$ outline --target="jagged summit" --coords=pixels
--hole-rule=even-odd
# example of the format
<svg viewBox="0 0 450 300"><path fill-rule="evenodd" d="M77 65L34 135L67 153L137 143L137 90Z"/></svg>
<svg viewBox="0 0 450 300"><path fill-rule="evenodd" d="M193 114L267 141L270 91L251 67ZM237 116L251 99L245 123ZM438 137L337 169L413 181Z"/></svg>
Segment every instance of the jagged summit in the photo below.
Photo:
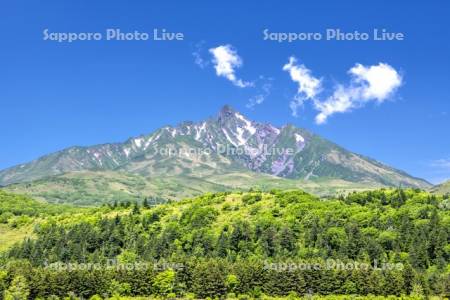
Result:
<svg viewBox="0 0 450 300"><path fill-rule="evenodd" d="M231 114L237 112L231 105L225 104L221 109L219 112L219 114Z"/></svg>
<svg viewBox="0 0 450 300"><path fill-rule="evenodd" d="M228 105L226 105L222 107L217 116L218 121L221 123L225 123L230 120L235 120L240 119L241 121L246 120L248 121L246 117L238 111Z"/></svg>
<svg viewBox="0 0 450 300"><path fill-rule="evenodd" d="M236 115L237 111L232 108L232 107L228 105L224 105L220 110L217 116L217 120L220 122L225 122L230 119L236 118Z"/></svg>

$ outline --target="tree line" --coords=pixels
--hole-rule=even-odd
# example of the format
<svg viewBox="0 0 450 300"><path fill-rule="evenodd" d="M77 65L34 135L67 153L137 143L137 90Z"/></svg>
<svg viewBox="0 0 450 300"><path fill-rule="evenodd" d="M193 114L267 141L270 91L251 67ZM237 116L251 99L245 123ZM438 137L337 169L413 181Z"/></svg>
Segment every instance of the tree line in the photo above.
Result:
<svg viewBox="0 0 450 300"><path fill-rule="evenodd" d="M124 287L122 293L133 295L195 294L200 297L216 297L230 293L256 295L286 295L291 291L303 296L309 293L320 294L396 295L418 293L433 295L449 295L450 285L450 215L448 197L435 196L419 190L388 189L351 194L334 199L324 200L300 191L284 191L206 194L198 198L151 207L147 204L112 205L101 208L101 213L89 213L63 222L52 217L35 227L35 238L26 240L14 246L3 257L4 289L10 286L17 276L23 276L33 296L61 295L70 291L85 297L110 293L112 284ZM43 267L52 263L92 263L105 264L110 260L127 263L171 261L185 266L180 270L169 269L161 270L148 269L136 271L110 270L87 270L57 271ZM268 269L267 264L301 261L310 263L326 261L330 258L344 262L359 262L372 266L376 262L401 265L403 269L387 270L360 269L350 270L321 269L317 270L299 269L284 271ZM170 283L171 288L163 292L154 286L156 279ZM26 271L15 273L7 266L19 262L26 265ZM78 289L73 282L84 282Z"/></svg>

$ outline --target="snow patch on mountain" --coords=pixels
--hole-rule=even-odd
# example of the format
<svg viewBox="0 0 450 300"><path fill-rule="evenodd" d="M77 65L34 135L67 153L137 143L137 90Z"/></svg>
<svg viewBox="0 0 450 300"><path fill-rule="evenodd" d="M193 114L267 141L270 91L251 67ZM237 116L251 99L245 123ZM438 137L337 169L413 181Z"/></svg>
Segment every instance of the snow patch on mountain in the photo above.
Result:
<svg viewBox="0 0 450 300"><path fill-rule="evenodd" d="M237 134L236 136L238 140L240 146L241 145L245 145L247 141L244 137L245 132L243 128L238 127L237 130Z"/></svg>
<svg viewBox="0 0 450 300"><path fill-rule="evenodd" d="M251 121L247 120L245 117L240 114L236 112L235 115L237 118L245 123L245 129L250 132L251 135L255 134L257 129L253 126Z"/></svg>
<svg viewBox="0 0 450 300"><path fill-rule="evenodd" d="M222 128L222 131L226 137L229 142L236 147L237 145L229 135L226 129L224 128Z"/></svg>
<svg viewBox="0 0 450 300"><path fill-rule="evenodd" d="M199 141L201 139L202 133L206 131L206 122L202 122L200 126L198 127L196 127L196 131L195 140Z"/></svg>
<svg viewBox="0 0 450 300"><path fill-rule="evenodd" d="M301 135L296 133L297 134L294 134L295 139L298 144L300 142L303 143L305 142L305 140Z"/></svg>
<svg viewBox="0 0 450 300"><path fill-rule="evenodd" d="M143 140L142 138L138 138L134 139L134 141L135 145L139 148L141 148Z"/></svg>

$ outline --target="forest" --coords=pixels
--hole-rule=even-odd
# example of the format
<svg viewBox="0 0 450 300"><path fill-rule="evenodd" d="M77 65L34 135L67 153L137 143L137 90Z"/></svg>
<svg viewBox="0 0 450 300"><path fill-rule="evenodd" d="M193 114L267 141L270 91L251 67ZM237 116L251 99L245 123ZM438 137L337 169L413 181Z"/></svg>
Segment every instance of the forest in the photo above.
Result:
<svg viewBox="0 0 450 300"><path fill-rule="evenodd" d="M246 299L274 298L345 299L368 298L399 297L417 299L428 297L444 297L450 295L450 201L447 195L439 196L417 189L382 189L372 191L352 193L332 199L319 198L299 190L283 190L209 193L196 198L156 205L147 199L139 202L116 202L97 208L60 207L5 193L0 194L5 203L0 208L0 220L13 231L22 226L32 226L32 233L2 252L0 258L0 293L4 299L93 299L129 297L147 297L197 299L213 298Z"/></svg>

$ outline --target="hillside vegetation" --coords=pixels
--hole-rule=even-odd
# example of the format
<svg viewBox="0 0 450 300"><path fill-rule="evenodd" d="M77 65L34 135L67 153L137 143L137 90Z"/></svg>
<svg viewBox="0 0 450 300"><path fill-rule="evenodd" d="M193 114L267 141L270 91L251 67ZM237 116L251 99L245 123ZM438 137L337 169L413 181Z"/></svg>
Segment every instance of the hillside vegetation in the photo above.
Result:
<svg viewBox="0 0 450 300"><path fill-rule="evenodd" d="M442 195L446 195L446 194L450 195L450 181L448 181L441 184L435 186L430 190L434 193Z"/></svg>
<svg viewBox="0 0 450 300"><path fill-rule="evenodd" d="M33 226L43 220L51 216L59 216L70 215L75 212L82 213L88 211L83 208L77 208L67 205L55 205L37 201L25 195L13 194L0 190L0 251L4 250L16 243L33 234Z"/></svg>
<svg viewBox="0 0 450 300"><path fill-rule="evenodd" d="M44 217L59 215L76 211L83 211L83 209L67 205L55 205L37 201L36 200L24 195L10 193L0 190L0 223L4 224L10 222L10 224L14 225L14 223L27 223L37 218L46 218Z"/></svg>
<svg viewBox="0 0 450 300"><path fill-rule="evenodd" d="M198 196L210 191L218 192L231 191L242 191L254 187L267 191L274 189L301 189L319 196L328 196L351 191L361 191L371 189L380 188L380 185L363 184L334 179L298 180L288 179L260 173L245 172L217 173L210 175L206 178L198 177L192 174L188 175L148 177L122 172L74 172L38 180L31 182L11 185L4 188L5 191L22 194L51 203L63 203L81 206L96 206L107 203L111 204L115 201L140 201L144 198L156 199L160 202L165 199L174 200Z"/></svg>
<svg viewBox="0 0 450 300"><path fill-rule="evenodd" d="M205 194L199 197L152 207L146 201L140 205L125 202L72 214L49 216L35 225L34 236L4 251L1 265L5 274L0 281L0 287L10 290L19 285L25 287L31 297L65 296L70 292L77 296L86 298L95 294L102 295L188 297L200 298L245 295L253 297L299 295L405 295L447 295L450 290L450 203L447 197L437 196L418 190L389 189L350 194L344 198L324 200L301 191L246 192ZM105 267L113 261L113 267Z"/></svg>

